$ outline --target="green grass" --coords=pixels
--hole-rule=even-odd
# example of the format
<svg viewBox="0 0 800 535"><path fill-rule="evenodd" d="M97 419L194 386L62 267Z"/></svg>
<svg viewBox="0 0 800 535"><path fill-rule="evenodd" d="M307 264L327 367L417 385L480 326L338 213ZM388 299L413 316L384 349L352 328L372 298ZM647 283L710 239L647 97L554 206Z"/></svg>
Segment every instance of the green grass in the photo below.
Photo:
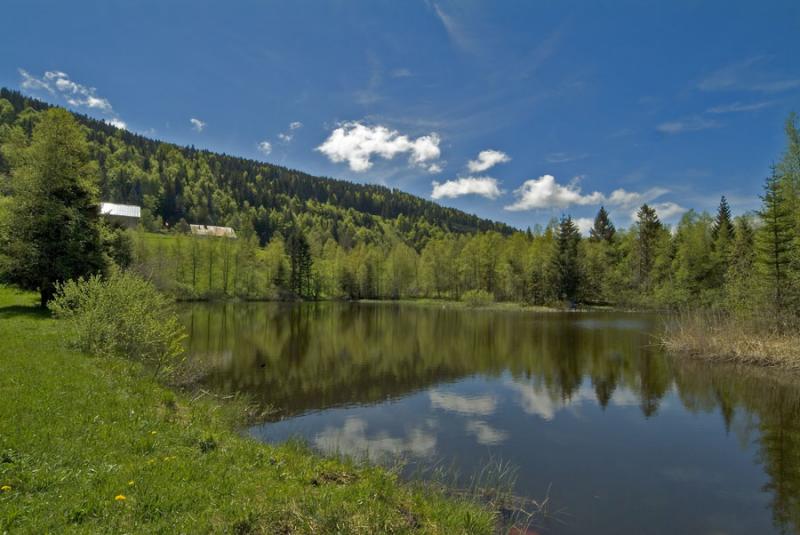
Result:
<svg viewBox="0 0 800 535"><path fill-rule="evenodd" d="M495 514L468 501L451 499L420 486L399 483L396 475L386 470L318 456L299 444L269 446L250 440L235 431L236 413L242 413L243 404L210 402L207 397L193 400L162 387L138 366L126 360L93 358L67 348L60 323L34 307L36 296L0 287L0 488L0 533L77 533L94 532L139 533L490 533L495 527Z"/></svg>

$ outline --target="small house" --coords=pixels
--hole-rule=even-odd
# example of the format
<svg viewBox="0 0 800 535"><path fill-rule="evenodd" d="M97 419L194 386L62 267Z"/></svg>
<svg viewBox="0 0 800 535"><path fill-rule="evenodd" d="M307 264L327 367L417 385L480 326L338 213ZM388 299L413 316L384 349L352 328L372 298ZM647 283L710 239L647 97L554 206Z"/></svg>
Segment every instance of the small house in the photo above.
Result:
<svg viewBox="0 0 800 535"><path fill-rule="evenodd" d="M100 212L101 216L111 222L126 228L135 228L139 223L141 219L141 207L134 205L129 205L101 202Z"/></svg>
<svg viewBox="0 0 800 535"><path fill-rule="evenodd" d="M215 237L236 238L236 234L233 228L221 226L203 225L196 225L192 224L190 227L192 235L199 236Z"/></svg>

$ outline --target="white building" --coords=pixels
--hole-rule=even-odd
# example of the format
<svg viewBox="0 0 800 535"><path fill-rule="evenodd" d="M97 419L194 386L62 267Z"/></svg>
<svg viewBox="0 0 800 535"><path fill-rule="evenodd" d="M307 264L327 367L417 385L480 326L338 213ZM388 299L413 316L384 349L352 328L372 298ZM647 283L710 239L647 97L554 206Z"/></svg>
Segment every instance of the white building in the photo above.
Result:
<svg viewBox="0 0 800 535"><path fill-rule="evenodd" d="M231 238L236 238L235 230L229 227L206 225L190 225L191 233L198 236L222 237Z"/></svg>
<svg viewBox="0 0 800 535"><path fill-rule="evenodd" d="M108 220L114 223L117 223L126 228L133 228L137 226L141 219L141 207L134 205L129 205L101 202L100 214Z"/></svg>

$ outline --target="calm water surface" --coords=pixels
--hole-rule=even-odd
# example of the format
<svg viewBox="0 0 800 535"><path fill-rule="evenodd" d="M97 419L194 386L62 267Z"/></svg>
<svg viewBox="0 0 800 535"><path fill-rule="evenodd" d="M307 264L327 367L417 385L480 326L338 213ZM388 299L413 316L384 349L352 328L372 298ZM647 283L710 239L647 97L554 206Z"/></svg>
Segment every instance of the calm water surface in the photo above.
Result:
<svg viewBox="0 0 800 535"><path fill-rule="evenodd" d="M209 385L223 391L242 391L277 409L272 421L250 428L251 435L269 442L300 436L319 450L365 456L380 463L399 455L414 462L454 464L463 474L476 471L489 457L503 459L518 467L516 494L542 498L551 484L551 502L568 513L539 527L545 533L641 534L739 534L796 533L800 528L800 381L784 373L742 369L674 359L660 353L652 344L658 316L615 313L541 313L468 310L388 304L255 304L187 305L184 309L191 357L210 366Z"/></svg>

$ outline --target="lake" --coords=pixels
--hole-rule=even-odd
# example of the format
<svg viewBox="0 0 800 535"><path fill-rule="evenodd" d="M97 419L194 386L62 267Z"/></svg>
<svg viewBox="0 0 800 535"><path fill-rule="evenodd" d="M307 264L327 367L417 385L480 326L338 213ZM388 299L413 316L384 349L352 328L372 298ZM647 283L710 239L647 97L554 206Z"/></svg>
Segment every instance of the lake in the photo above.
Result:
<svg viewBox="0 0 800 535"><path fill-rule="evenodd" d="M551 511L562 510L539 524L540 532L560 534L742 534L796 532L800 529L800 381L786 373L715 365L664 355L654 343L660 320L658 315L609 312L548 313L464 309L384 303L324 303L293 303L186 304L182 310L190 336L187 342L191 358L209 368L206 383L220 392L244 392L263 405L276 408L270 420L248 430L252 436L269 443L299 437L323 452L348 454L383 463L401 457L413 466L446 465L463 474L474 473L491 458L508 462L518 470L514 493L539 499L549 494Z"/></svg>

